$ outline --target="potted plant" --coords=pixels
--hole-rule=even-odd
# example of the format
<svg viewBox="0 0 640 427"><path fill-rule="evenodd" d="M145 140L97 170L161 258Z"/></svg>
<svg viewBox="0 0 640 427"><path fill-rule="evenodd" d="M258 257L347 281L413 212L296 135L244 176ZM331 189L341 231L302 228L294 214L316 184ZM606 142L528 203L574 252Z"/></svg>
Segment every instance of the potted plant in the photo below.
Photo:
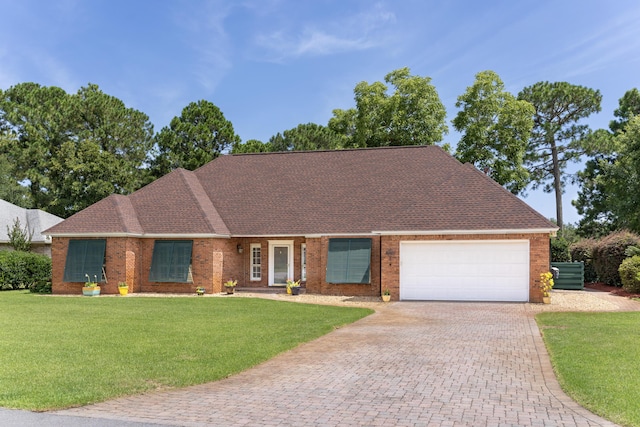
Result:
<svg viewBox="0 0 640 427"><path fill-rule="evenodd" d="M550 272L540 273L540 282L539 287L542 292L543 298L543 304L550 304L550 290L554 287L553 274Z"/></svg>
<svg viewBox="0 0 640 427"><path fill-rule="evenodd" d="M287 293L290 294L295 295L299 295L300 291L300 281L294 281L291 279L287 279L286 285L287 287Z"/></svg>
<svg viewBox="0 0 640 427"><path fill-rule="evenodd" d="M118 285L119 294L122 296L126 296L128 293L128 284L125 282L119 282Z"/></svg>
<svg viewBox="0 0 640 427"><path fill-rule="evenodd" d="M391 297L390 291L388 288L384 290L382 294L382 300L385 302L389 302Z"/></svg>
<svg viewBox="0 0 640 427"><path fill-rule="evenodd" d="M96 296L100 295L100 291L101 289L99 285L98 284L97 277L98 276L94 275L94 281L91 281L89 275L85 273L86 281L82 289L82 291L84 296Z"/></svg>
<svg viewBox="0 0 640 427"><path fill-rule="evenodd" d="M237 284L237 280L235 280L229 279L228 281L224 283L224 285L227 294L233 294L234 292L234 290Z"/></svg>
<svg viewBox="0 0 640 427"><path fill-rule="evenodd" d="M204 295L205 291L205 288L203 287L198 286L197 288L196 286L196 294L200 296Z"/></svg>

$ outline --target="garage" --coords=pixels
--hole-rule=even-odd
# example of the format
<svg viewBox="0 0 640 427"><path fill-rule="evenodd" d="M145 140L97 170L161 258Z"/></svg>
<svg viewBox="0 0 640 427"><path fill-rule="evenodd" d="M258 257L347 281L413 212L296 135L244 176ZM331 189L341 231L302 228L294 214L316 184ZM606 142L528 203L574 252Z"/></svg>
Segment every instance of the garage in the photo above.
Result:
<svg viewBox="0 0 640 427"><path fill-rule="evenodd" d="M516 301L521 302L529 300L529 240L500 240L476 241L408 241L400 242L400 300L479 301Z"/></svg>

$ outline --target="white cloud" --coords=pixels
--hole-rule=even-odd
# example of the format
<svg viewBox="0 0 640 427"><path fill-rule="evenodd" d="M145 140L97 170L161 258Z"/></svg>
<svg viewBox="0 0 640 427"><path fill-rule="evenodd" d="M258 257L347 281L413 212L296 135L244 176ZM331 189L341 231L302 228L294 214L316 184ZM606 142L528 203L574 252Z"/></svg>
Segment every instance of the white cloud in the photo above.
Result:
<svg viewBox="0 0 640 427"><path fill-rule="evenodd" d="M220 1L192 4L188 10L177 13L176 18L177 25L182 28L184 36L184 42L195 55L195 67L190 71L206 92L212 92L232 66L229 38L225 29L225 22L233 7Z"/></svg>
<svg viewBox="0 0 640 427"><path fill-rule="evenodd" d="M255 39L256 44L261 48L267 49L270 59L276 61L281 61L288 58L304 56L318 56L364 50L386 45L389 39L389 26L395 23L395 15L384 8L382 4L378 3L372 9L330 22L316 23L305 23L293 30L282 29L266 34L260 34Z"/></svg>

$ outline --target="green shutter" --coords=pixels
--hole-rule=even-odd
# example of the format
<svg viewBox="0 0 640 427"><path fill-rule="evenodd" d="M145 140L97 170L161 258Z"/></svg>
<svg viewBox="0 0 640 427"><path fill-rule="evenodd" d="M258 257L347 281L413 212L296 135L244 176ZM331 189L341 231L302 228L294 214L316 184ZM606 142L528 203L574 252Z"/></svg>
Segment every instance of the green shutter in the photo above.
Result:
<svg viewBox="0 0 640 427"><path fill-rule="evenodd" d="M348 270L346 283L370 283L370 271L371 249L371 239L350 239L350 246L348 262L349 266Z"/></svg>
<svg viewBox="0 0 640 427"><path fill-rule="evenodd" d="M71 240L69 241L63 281L68 282L83 282L87 281L87 274L90 281L102 281L102 271L104 262L106 243L106 239L93 239L89 240Z"/></svg>
<svg viewBox="0 0 640 427"><path fill-rule="evenodd" d="M327 261L326 280L329 283L370 283L371 239L330 239L329 244Z"/></svg>
<svg viewBox="0 0 640 427"><path fill-rule="evenodd" d="M156 241L154 245L154 249L152 257L152 262L149 276L149 280L153 282L188 282L189 268L191 264L192 244L192 240L187 241Z"/></svg>

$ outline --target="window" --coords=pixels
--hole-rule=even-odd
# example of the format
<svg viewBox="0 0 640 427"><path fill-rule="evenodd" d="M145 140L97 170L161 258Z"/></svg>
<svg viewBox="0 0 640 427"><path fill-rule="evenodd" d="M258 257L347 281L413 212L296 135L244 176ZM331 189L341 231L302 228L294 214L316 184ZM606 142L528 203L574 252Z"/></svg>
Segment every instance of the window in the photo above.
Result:
<svg viewBox="0 0 640 427"><path fill-rule="evenodd" d="M370 283L371 242L371 239L364 238L350 239L329 239L326 275L326 281L329 283L358 283L363 284Z"/></svg>
<svg viewBox="0 0 640 427"><path fill-rule="evenodd" d="M301 281L306 281L306 244L304 243L302 244L301 245Z"/></svg>
<svg viewBox="0 0 640 427"><path fill-rule="evenodd" d="M251 256L251 275L250 280L257 281L261 280L261 244L250 244Z"/></svg>
<svg viewBox="0 0 640 427"><path fill-rule="evenodd" d="M190 282L191 259L193 240L178 240L174 241L168 240L160 240L155 242L154 247L149 277L149 281L154 282L181 282L185 283Z"/></svg>
<svg viewBox="0 0 640 427"><path fill-rule="evenodd" d="M88 240L70 240L68 247L63 280L66 282L83 282L96 280L103 283L106 279L103 274L103 269L105 262L105 257L106 239L90 239Z"/></svg>

